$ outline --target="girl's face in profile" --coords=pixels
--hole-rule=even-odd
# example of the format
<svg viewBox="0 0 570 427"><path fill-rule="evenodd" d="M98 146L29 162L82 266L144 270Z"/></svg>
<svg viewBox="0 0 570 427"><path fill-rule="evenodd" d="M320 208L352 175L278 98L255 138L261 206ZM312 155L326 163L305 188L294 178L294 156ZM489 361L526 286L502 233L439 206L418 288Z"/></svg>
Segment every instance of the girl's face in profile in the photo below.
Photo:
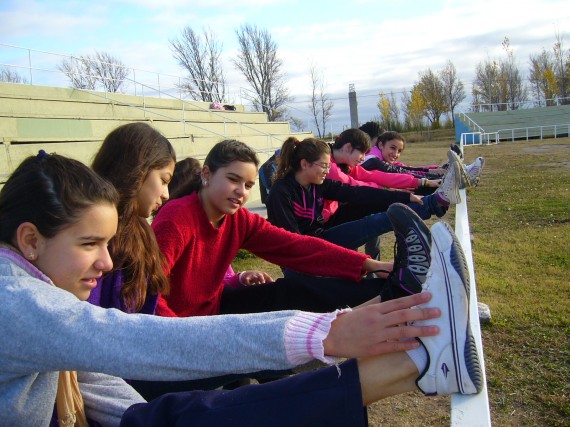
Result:
<svg viewBox="0 0 570 427"><path fill-rule="evenodd" d="M170 183L174 171L175 163L173 161L168 165L159 169L154 169L149 172L142 185L137 197L137 214L142 217L147 218L151 216L152 212L156 212L160 207L169 197L168 184Z"/></svg>
<svg viewBox="0 0 570 427"><path fill-rule="evenodd" d="M394 139L386 142L379 147L383 157L385 161L389 163L393 163L397 161L401 154L404 148L404 142L400 140Z"/></svg>
<svg viewBox="0 0 570 427"><path fill-rule="evenodd" d="M310 163L309 166L306 170L308 181L312 184L319 185L323 183L331 167L331 163L330 154L324 153L318 161Z"/></svg>
<svg viewBox="0 0 570 427"><path fill-rule="evenodd" d="M210 220L214 225L223 218L224 215L232 215L245 204L255 183L257 173L257 169L254 163L235 161L224 167L220 167L215 173L211 173L206 165L201 173L206 184L202 186L201 195L201 200Z"/></svg>
<svg viewBox="0 0 570 427"><path fill-rule="evenodd" d="M103 202L87 208L83 211L79 220L63 229L54 237L48 238L38 235L37 250L33 264L53 281L57 287L67 290L81 300L86 300L97 284L97 279L105 272L111 270L113 265L107 247L108 243L117 231L118 216L115 206Z"/></svg>

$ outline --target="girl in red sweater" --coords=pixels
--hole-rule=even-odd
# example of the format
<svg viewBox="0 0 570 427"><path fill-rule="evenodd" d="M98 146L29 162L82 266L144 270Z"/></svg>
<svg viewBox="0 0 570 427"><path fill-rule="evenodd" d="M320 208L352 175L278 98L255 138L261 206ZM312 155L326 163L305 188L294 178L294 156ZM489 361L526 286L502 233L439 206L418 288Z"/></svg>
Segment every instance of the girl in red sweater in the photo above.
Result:
<svg viewBox="0 0 570 427"><path fill-rule="evenodd" d="M240 313L294 309L325 311L341 307L360 305L383 292L385 281L381 279L360 280L366 272L378 270L390 271L393 264L373 260L356 251L342 248L317 238L295 234L274 226L261 217L242 208L255 182L258 164L255 152L246 145L237 141L224 141L215 145L206 158L201 176L188 183L183 193L188 195L171 201L161 209L152 224L160 248L166 259L165 271L170 280L171 293L158 301L157 314L165 316L209 315L223 313ZM241 248L277 265L312 276L328 276L287 279L279 279L274 282L248 287L228 288L223 286L223 274Z"/></svg>
<svg viewBox="0 0 570 427"><path fill-rule="evenodd" d="M185 185L196 177L200 176L201 172L201 165L199 160L190 157L176 162L174 173L168 187L169 192L173 199L184 195ZM265 272L254 270L247 270L237 273L233 269L230 264L225 274L223 282L225 286L253 285L273 281L270 275Z"/></svg>

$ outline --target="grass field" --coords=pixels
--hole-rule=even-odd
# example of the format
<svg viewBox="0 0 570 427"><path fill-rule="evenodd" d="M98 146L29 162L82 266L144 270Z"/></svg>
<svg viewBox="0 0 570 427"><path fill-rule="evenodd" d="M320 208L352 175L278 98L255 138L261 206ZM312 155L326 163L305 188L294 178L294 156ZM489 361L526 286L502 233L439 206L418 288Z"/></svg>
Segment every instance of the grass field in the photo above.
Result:
<svg viewBox="0 0 570 427"><path fill-rule="evenodd" d="M482 330L492 423L496 426L570 426L570 138L516 142L504 142L497 145L467 147L466 153L467 162L484 155L486 162L479 187L467 190L478 293L479 300L490 306L493 318ZM425 398L417 392L378 402L369 408L370 426L390 425L399 426L449 426L449 397ZM413 164L442 162L450 141L409 144L403 155L403 161ZM258 267L279 275L278 268L257 258L246 257L235 262L237 269ZM383 239L382 259L390 260L393 255L393 237ZM453 211L444 219L454 225Z"/></svg>

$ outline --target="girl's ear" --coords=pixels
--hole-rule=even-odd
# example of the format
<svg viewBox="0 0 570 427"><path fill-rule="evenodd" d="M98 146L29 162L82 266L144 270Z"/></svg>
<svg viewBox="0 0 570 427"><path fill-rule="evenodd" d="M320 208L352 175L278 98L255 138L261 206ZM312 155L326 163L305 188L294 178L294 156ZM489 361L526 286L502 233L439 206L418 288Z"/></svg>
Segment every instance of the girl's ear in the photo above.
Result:
<svg viewBox="0 0 570 427"><path fill-rule="evenodd" d="M305 159L301 159L300 162L301 169L303 170L309 167L310 165L310 163Z"/></svg>
<svg viewBox="0 0 570 427"><path fill-rule="evenodd" d="M207 183L210 180L211 176L211 172L208 166L207 165L202 167L201 176L202 182L203 184Z"/></svg>
<svg viewBox="0 0 570 427"><path fill-rule="evenodd" d="M41 248L40 247L44 239L44 238L34 224L29 222L24 222L17 227L15 239L15 245L26 258L31 261L35 260L37 258Z"/></svg>

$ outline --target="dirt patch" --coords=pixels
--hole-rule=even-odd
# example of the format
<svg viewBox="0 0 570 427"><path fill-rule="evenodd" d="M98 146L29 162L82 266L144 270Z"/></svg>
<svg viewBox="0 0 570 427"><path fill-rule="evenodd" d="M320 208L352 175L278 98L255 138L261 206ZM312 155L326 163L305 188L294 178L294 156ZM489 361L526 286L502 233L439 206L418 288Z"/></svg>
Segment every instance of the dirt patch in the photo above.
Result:
<svg viewBox="0 0 570 427"><path fill-rule="evenodd" d="M550 153L555 156L557 152L561 151L565 151L570 149L570 144L549 144L547 145L541 145L529 147L524 147L523 150L525 152L539 154Z"/></svg>
<svg viewBox="0 0 570 427"><path fill-rule="evenodd" d="M539 145L530 147L524 147L523 150L524 152L533 154L542 155L551 155L554 161L545 163L536 164L537 167L553 167L557 168L570 169L570 160L567 158L570 154L570 144L547 144L543 145ZM558 161L557 157L561 158Z"/></svg>
<svg viewBox="0 0 570 427"><path fill-rule="evenodd" d="M565 160L563 161L557 162L541 163L536 165L536 166L541 167L554 167L561 168L559 167L570 169L570 160Z"/></svg>
<svg viewBox="0 0 570 427"><path fill-rule="evenodd" d="M393 426L404 427L431 426L442 426L449 425L450 421L450 397L425 397L419 392L412 392L401 395L388 398L371 405L368 407L369 427Z"/></svg>

